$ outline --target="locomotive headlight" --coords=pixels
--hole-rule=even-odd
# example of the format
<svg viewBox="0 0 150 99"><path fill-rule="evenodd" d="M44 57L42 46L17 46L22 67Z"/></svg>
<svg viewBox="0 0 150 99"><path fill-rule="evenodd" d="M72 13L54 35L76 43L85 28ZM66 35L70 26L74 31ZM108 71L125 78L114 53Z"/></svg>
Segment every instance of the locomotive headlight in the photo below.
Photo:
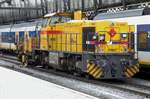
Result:
<svg viewBox="0 0 150 99"><path fill-rule="evenodd" d="M93 37L93 40L96 40L97 38L97 36L95 34Z"/></svg>
<svg viewBox="0 0 150 99"><path fill-rule="evenodd" d="M104 40L104 36L100 36L99 39L100 40Z"/></svg>
<svg viewBox="0 0 150 99"><path fill-rule="evenodd" d="M105 41L105 35L100 35L99 37L99 41Z"/></svg>
<svg viewBox="0 0 150 99"><path fill-rule="evenodd" d="M127 38L128 36L128 34L126 33L124 33L120 36L123 38Z"/></svg>
<svg viewBox="0 0 150 99"><path fill-rule="evenodd" d="M93 40L97 40L98 39L98 35L96 34L94 34L92 38Z"/></svg>

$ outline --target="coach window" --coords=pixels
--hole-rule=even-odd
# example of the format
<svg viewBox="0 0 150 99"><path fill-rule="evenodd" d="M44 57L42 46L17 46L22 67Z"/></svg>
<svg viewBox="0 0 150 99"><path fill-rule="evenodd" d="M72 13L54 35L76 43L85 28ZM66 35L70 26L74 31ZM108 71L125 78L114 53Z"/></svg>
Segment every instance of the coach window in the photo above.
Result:
<svg viewBox="0 0 150 99"><path fill-rule="evenodd" d="M148 33L146 32L140 32L139 35L138 39L139 43L139 49L147 49L148 47Z"/></svg>

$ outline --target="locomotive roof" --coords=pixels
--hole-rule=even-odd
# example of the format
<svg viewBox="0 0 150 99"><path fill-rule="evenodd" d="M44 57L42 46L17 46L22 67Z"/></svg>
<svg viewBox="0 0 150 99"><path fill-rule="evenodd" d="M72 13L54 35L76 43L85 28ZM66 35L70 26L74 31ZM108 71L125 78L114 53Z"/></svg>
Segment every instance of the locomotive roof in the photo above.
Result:
<svg viewBox="0 0 150 99"><path fill-rule="evenodd" d="M70 12L60 12L58 13L50 13L45 15L44 18L46 18L58 15L59 16L72 16L74 14Z"/></svg>

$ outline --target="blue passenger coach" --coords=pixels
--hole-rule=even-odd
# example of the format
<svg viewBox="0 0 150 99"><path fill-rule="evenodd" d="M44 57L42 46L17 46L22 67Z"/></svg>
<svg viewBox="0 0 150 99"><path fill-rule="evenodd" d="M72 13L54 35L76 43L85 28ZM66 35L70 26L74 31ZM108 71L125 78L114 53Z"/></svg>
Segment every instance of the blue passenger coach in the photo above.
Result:
<svg viewBox="0 0 150 99"><path fill-rule="evenodd" d="M138 47L137 45L138 52L138 56L140 64L146 65L150 65L150 24L140 24L142 25L137 25L137 43Z"/></svg>
<svg viewBox="0 0 150 99"><path fill-rule="evenodd" d="M26 22L18 24L5 25L1 26L0 27L0 51L9 52L7 51L12 52L18 52L19 49L23 47L21 45L24 41L25 38L27 40L25 41L30 41L34 43L36 43L32 41L35 39L31 39L36 37L36 32L40 30L38 29L37 28L37 24L41 23L41 20L36 20L38 21L30 22ZM33 43L32 45L31 43L30 47L34 47Z"/></svg>

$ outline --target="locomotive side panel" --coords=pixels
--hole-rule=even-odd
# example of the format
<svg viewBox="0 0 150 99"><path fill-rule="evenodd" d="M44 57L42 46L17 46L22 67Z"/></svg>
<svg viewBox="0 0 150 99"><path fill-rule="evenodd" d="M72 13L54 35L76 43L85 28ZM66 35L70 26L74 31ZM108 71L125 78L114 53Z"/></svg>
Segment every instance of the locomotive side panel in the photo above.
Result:
<svg viewBox="0 0 150 99"><path fill-rule="evenodd" d="M47 27L43 29L42 30L40 37L41 37L41 41L39 42L41 42L40 46L41 44L41 49L52 51L56 51L71 52L75 52L73 53L78 52L76 53L82 52L82 26L80 24L82 23L71 24L73 23L60 23L62 24L58 24Z"/></svg>
<svg viewBox="0 0 150 99"><path fill-rule="evenodd" d="M101 45L97 48L99 48L99 52L104 53L127 53L129 51L129 47L128 47L130 40L129 42L130 33L131 35L129 27L127 24L128 23L118 22L109 22L105 23L103 22L99 22L101 23L97 23L96 30L97 28L97 35L99 36L98 40L100 44L98 45ZM102 24L104 25L100 27L97 25ZM98 49L97 50L98 52Z"/></svg>

